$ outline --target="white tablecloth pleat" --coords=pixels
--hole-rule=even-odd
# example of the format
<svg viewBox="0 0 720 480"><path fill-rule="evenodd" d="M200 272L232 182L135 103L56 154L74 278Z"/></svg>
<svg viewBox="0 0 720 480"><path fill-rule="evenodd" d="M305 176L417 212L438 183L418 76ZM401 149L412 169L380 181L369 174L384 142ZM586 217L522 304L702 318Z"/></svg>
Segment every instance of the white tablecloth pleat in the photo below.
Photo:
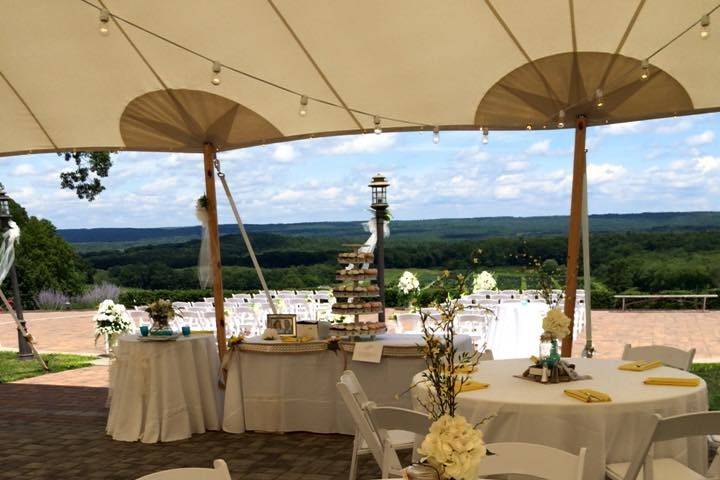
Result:
<svg viewBox="0 0 720 480"><path fill-rule="evenodd" d="M134 336L121 337L116 350L116 360L111 369L111 401L106 432L116 440L150 443L172 441L188 438L195 433L202 433L208 430L219 430L221 425L220 415L222 404L218 383L219 365L214 336L195 336L164 342L141 342Z"/></svg>

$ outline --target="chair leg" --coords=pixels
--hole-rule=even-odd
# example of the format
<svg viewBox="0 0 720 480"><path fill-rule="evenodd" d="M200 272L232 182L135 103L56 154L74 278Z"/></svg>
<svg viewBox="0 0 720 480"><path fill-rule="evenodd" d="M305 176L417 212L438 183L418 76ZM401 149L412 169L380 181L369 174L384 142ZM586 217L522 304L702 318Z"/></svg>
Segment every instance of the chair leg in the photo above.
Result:
<svg viewBox="0 0 720 480"><path fill-rule="evenodd" d="M356 432L356 434L354 438L352 454L350 469L349 474L349 480L357 480L358 459L358 455L360 446L360 442L361 442L359 433Z"/></svg>

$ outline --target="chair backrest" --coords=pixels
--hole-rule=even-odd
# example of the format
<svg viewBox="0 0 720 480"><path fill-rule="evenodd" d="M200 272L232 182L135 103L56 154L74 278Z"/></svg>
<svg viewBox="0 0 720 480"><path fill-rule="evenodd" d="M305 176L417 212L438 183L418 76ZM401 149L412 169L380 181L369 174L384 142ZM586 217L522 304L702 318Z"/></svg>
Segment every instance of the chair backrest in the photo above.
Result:
<svg viewBox="0 0 720 480"><path fill-rule="evenodd" d="M378 464L382 466L383 456L383 449L381 440L378 434L373 427L368 416L364 408L369 402L365 393L355 375L352 371L346 370L341 376L337 385L340 394L343 401L348 409L356 428L356 435L359 434L366 443L373 456Z"/></svg>
<svg viewBox="0 0 720 480"><path fill-rule="evenodd" d="M653 415L653 423L650 428L649 433L639 444L624 478L626 480L635 480L641 468L647 463L644 475L644 480L652 480L653 474L651 466L652 462L647 460L651 460L652 456L648 456L653 443L681 438L697 436L704 436L720 433L720 410L710 412L700 412L680 415L663 418L658 414Z"/></svg>
<svg viewBox="0 0 720 480"><path fill-rule="evenodd" d="M481 353L479 353L479 360L482 361L489 361L494 360L494 355L491 349L487 348Z"/></svg>
<svg viewBox="0 0 720 480"><path fill-rule="evenodd" d="M623 352L622 359L634 361L647 360L659 360L665 365L683 370L688 371L692 365L696 349L685 351L674 347L657 345L634 347L630 344L626 344Z"/></svg>
<svg viewBox="0 0 720 480"><path fill-rule="evenodd" d="M537 444L504 442L500 443L487 444L485 448L496 455L486 456L480 463L479 477L484 477L492 475L506 475L510 474L525 475L550 480L582 480L585 462L586 448L580 448L578 456L555 448Z"/></svg>
<svg viewBox="0 0 720 480"><path fill-rule="evenodd" d="M376 431L381 432L392 430L399 430L411 432L424 436L428 433L432 422L427 415L417 411L397 407L377 406L371 402L365 407L371 422Z"/></svg>
<svg viewBox="0 0 720 480"><path fill-rule="evenodd" d="M214 468L182 468L167 470L146 475L136 480L232 480L227 466L224 460L220 459L216 459L213 464Z"/></svg>

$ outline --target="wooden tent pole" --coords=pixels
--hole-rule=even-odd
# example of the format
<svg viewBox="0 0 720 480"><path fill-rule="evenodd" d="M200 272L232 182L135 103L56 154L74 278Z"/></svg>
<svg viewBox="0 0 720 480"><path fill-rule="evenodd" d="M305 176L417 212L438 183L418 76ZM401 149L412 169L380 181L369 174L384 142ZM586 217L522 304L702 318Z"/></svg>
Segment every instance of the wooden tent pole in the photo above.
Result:
<svg viewBox="0 0 720 480"><path fill-rule="evenodd" d="M209 248L212 277L216 323L216 330L219 356L221 365L227 348L225 333L224 302L218 223L214 165L215 146L210 143L205 143L203 147L208 219Z"/></svg>
<svg viewBox="0 0 720 480"><path fill-rule="evenodd" d="M574 156L570 214L568 236L567 260L566 264L567 268L564 313L571 319L570 334L563 339L562 346L562 357L570 357L572 354L573 332L578 272L578 260L580 245L582 209L583 199L583 183L586 169L585 162L585 146L587 121L585 116L580 115L577 120L575 134Z"/></svg>

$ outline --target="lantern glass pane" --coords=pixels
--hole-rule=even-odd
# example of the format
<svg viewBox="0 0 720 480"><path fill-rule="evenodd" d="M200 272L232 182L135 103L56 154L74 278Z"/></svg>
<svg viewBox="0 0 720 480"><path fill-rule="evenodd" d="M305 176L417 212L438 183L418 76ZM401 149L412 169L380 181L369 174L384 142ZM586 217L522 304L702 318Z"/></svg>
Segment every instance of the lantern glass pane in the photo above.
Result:
<svg viewBox="0 0 720 480"><path fill-rule="evenodd" d="M10 214L9 207L9 202L7 199L4 199L0 200L0 215L7 216L11 215Z"/></svg>

